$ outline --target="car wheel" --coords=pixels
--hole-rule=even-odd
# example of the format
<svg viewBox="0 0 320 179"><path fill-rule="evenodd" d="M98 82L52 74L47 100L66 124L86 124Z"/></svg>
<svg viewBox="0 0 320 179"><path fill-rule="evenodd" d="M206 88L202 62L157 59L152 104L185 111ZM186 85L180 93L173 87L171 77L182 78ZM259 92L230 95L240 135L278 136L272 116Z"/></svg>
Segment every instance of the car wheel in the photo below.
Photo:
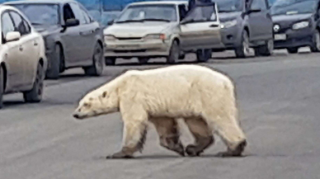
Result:
<svg viewBox="0 0 320 179"><path fill-rule="evenodd" d="M242 37L240 46L235 49L235 53L237 58L245 58L251 55L252 54L249 43L249 36L247 31L245 29L242 34Z"/></svg>
<svg viewBox="0 0 320 179"><path fill-rule="evenodd" d="M110 58L106 57L105 60L105 64L108 66L112 66L116 64L116 58Z"/></svg>
<svg viewBox="0 0 320 179"><path fill-rule="evenodd" d="M1 66L0 67L0 110L3 106L3 101L4 87L4 72Z"/></svg>
<svg viewBox="0 0 320 179"><path fill-rule="evenodd" d="M147 64L149 60L149 58L147 57L142 57L138 58L139 63L142 64Z"/></svg>
<svg viewBox="0 0 320 179"><path fill-rule="evenodd" d="M102 73L104 68L103 59L103 51L101 45L97 43L94 49L93 60L93 65L89 67L84 67L84 70L86 75L95 76L100 76Z"/></svg>
<svg viewBox="0 0 320 179"><path fill-rule="evenodd" d="M212 50L210 49L199 49L201 50L197 50L196 55L197 57L197 61L200 62L207 62L212 56Z"/></svg>
<svg viewBox="0 0 320 179"><path fill-rule="evenodd" d="M64 67L63 63L64 61L64 57L62 51L62 49L60 45L56 44L54 48L54 58L49 60L50 66L51 67L47 70L46 77L48 79L52 79L54 80L59 79L59 76L62 71L63 73Z"/></svg>
<svg viewBox="0 0 320 179"><path fill-rule="evenodd" d="M313 37L313 40L311 48L310 48L312 52L320 52L320 34L318 30L317 29Z"/></svg>
<svg viewBox="0 0 320 179"><path fill-rule="evenodd" d="M25 102L32 103L37 103L41 101L42 99L43 90L44 82L44 72L43 67L39 62L37 69L36 77L33 86L33 88L29 91L23 93L24 98Z"/></svg>
<svg viewBox="0 0 320 179"><path fill-rule="evenodd" d="M261 46L258 47L254 49L255 51L255 55L258 56L268 56L272 55L274 47L274 43L273 40L268 40L265 45Z"/></svg>
<svg viewBox="0 0 320 179"><path fill-rule="evenodd" d="M170 52L168 57L167 58L167 63L172 64L174 64L175 63L177 59L179 59L180 54L180 50L178 42L175 40L171 46Z"/></svg>
<svg viewBox="0 0 320 179"><path fill-rule="evenodd" d="M293 54L298 53L298 48L297 47L293 47L291 48L287 48L288 53Z"/></svg>

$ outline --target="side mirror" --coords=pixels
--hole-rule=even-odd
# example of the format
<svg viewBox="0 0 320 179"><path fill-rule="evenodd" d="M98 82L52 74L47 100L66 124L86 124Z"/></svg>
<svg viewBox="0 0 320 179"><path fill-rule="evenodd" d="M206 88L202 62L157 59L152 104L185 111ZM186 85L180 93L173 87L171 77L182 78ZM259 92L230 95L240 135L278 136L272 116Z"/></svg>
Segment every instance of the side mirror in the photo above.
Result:
<svg viewBox="0 0 320 179"><path fill-rule="evenodd" d="M249 9L247 12L247 14L256 13L263 11L260 9Z"/></svg>
<svg viewBox="0 0 320 179"><path fill-rule="evenodd" d="M109 20L107 24L108 26L113 25L114 21L115 20L111 20L110 22Z"/></svg>
<svg viewBox="0 0 320 179"><path fill-rule="evenodd" d="M78 26L80 23L81 22L77 19L68 19L65 24L65 27L69 27Z"/></svg>
<svg viewBox="0 0 320 179"><path fill-rule="evenodd" d="M21 37L21 36L20 32L15 31L13 32L9 32L7 33L5 38L6 42L16 41L20 39Z"/></svg>

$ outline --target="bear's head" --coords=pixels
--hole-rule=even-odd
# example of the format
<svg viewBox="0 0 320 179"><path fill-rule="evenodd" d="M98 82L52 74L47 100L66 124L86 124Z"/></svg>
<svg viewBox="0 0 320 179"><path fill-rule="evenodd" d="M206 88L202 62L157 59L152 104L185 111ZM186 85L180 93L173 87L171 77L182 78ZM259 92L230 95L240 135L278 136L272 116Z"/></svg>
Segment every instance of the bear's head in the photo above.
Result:
<svg viewBox="0 0 320 179"><path fill-rule="evenodd" d="M109 90L103 90L98 89L98 90L92 92L88 94L80 101L78 106L73 115L73 117L74 117L81 120L82 119L98 116L119 111L119 98L117 93L113 91Z"/></svg>

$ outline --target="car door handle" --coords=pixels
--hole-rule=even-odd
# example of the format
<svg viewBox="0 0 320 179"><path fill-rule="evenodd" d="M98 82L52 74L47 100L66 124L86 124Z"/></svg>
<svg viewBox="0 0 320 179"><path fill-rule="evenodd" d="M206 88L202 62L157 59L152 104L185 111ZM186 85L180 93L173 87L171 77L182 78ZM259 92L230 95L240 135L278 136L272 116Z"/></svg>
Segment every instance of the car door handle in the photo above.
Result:
<svg viewBox="0 0 320 179"><path fill-rule="evenodd" d="M208 26L214 28L219 27L219 25L215 24L211 24L213 25Z"/></svg>
<svg viewBox="0 0 320 179"><path fill-rule="evenodd" d="M35 41L34 44L34 46L38 46L38 42Z"/></svg>
<svg viewBox="0 0 320 179"><path fill-rule="evenodd" d="M19 48L20 51L23 51L23 47L21 45Z"/></svg>

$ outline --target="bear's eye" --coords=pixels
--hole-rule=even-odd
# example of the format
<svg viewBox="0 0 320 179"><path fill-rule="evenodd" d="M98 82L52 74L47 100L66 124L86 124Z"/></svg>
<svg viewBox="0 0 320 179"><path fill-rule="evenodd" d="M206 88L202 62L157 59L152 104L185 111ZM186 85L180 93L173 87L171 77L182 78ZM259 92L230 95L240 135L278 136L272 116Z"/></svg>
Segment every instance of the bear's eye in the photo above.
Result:
<svg viewBox="0 0 320 179"><path fill-rule="evenodd" d="M104 99L107 95L107 92L105 92L107 91L103 92L102 96Z"/></svg>
<svg viewBox="0 0 320 179"><path fill-rule="evenodd" d="M90 104L86 103L82 106L89 108L88 107L92 106Z"/></svg>

